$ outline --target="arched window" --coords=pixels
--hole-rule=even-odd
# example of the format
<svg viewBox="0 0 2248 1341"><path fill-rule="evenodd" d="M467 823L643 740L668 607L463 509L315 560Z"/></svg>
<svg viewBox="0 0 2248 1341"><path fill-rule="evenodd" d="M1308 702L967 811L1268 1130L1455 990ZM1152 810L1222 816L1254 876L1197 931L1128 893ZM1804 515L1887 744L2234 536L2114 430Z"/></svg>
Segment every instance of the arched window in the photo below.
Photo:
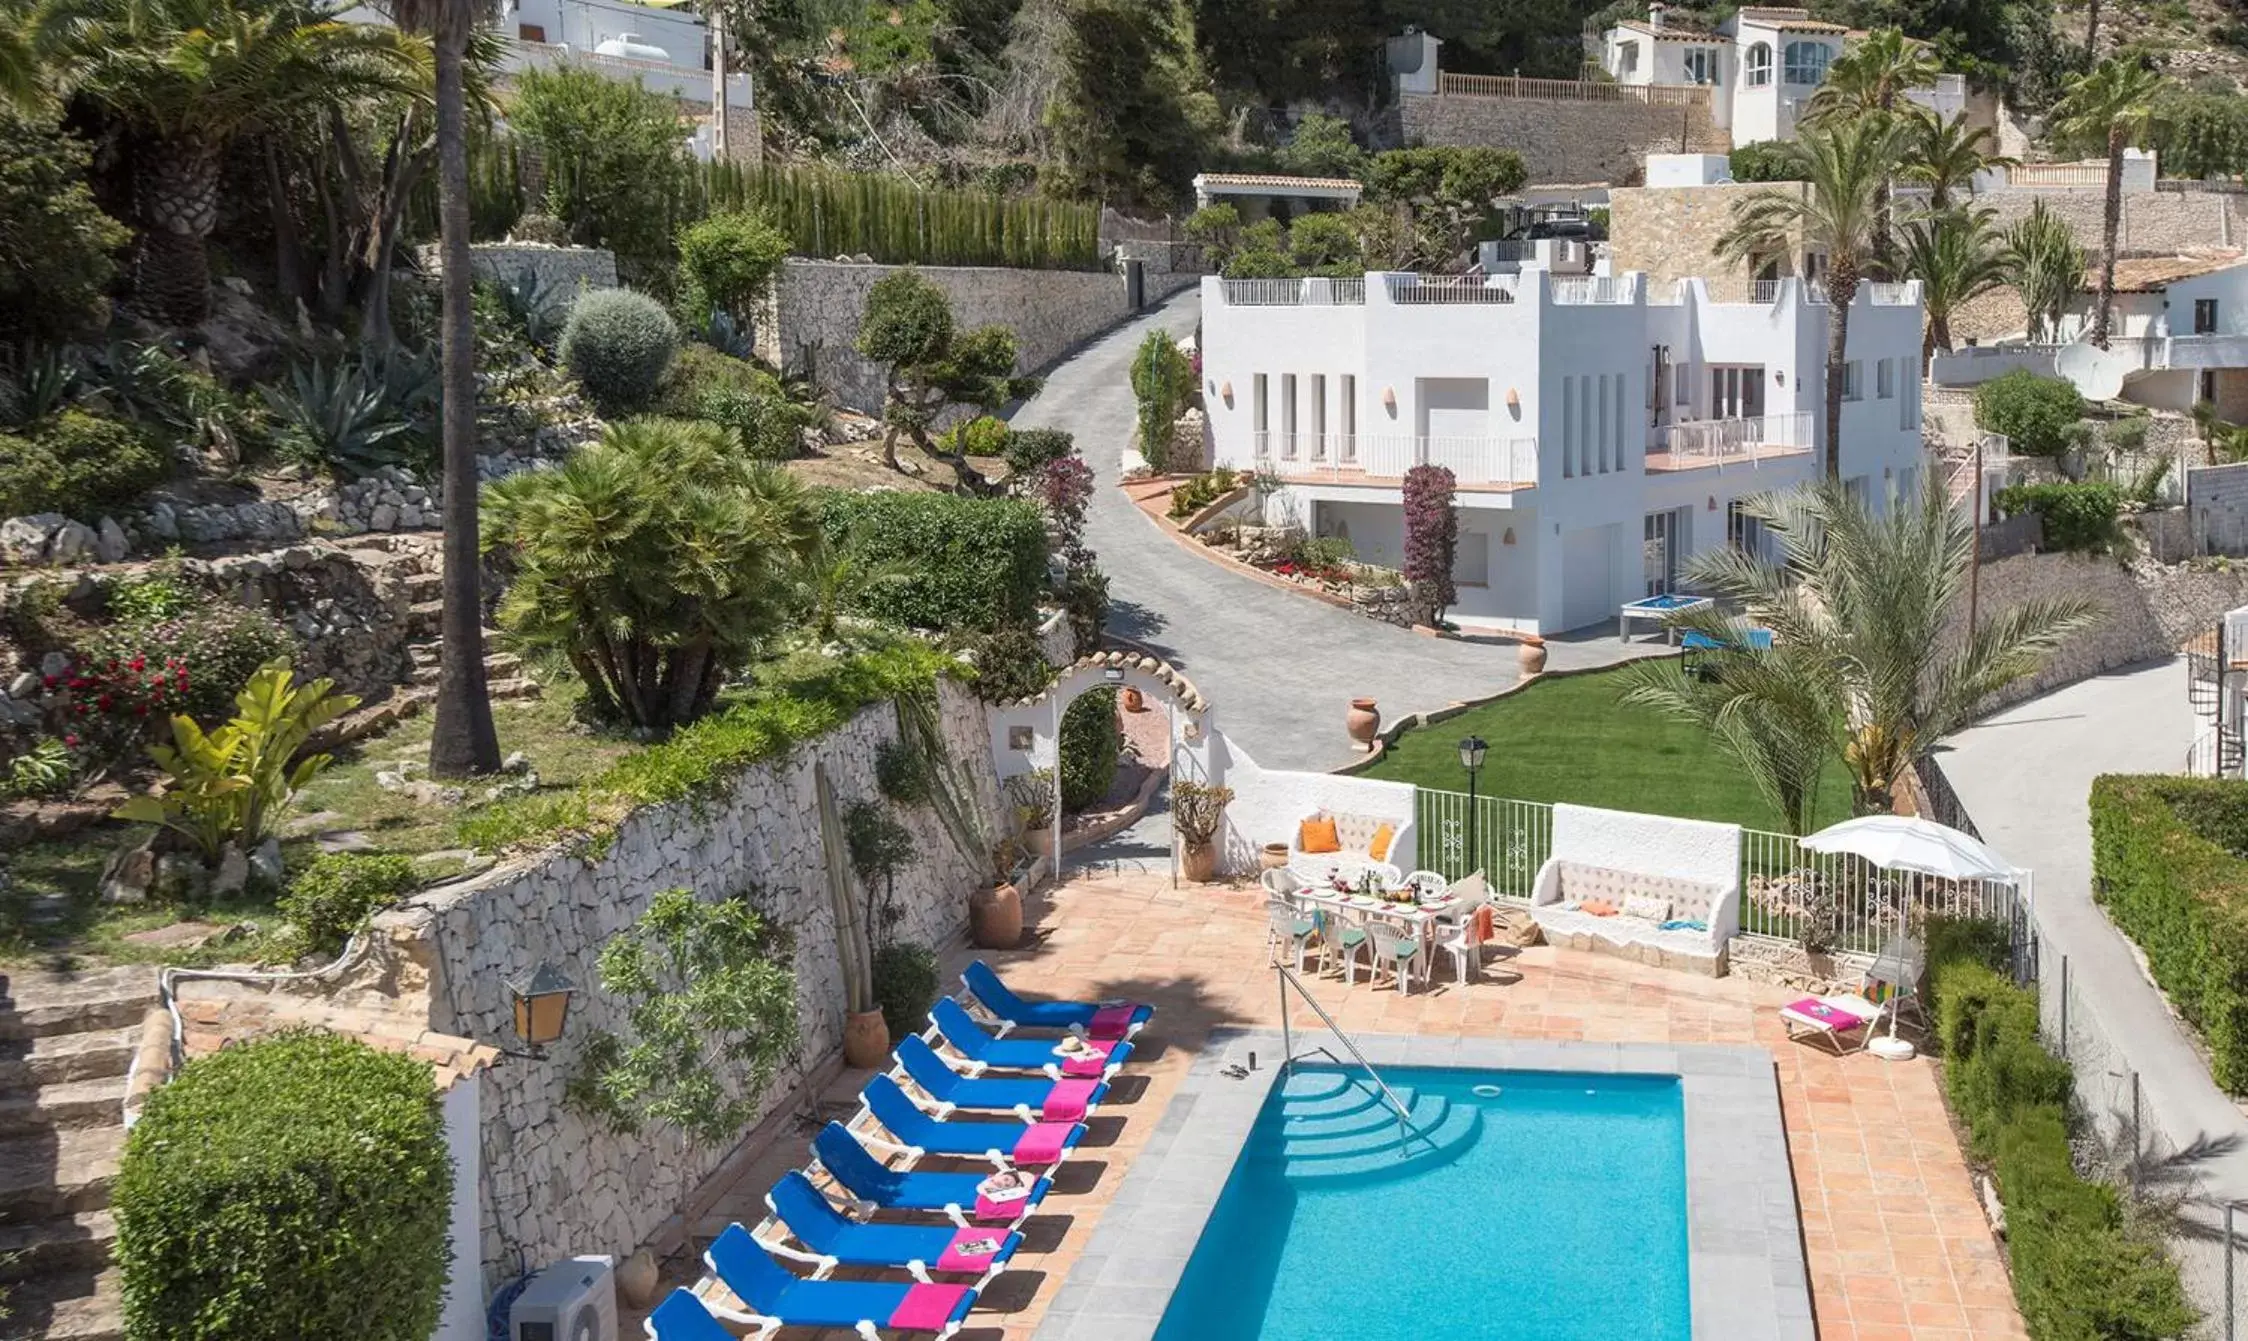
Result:
<svg viewBox="0 0 2248 1341"><path fill-rule="evenodd" d="M1823 43L1812 41L1795 41L1787 44L1785 51L1784 78L1786 83L1798 85L1817 85L1825 78L1830 57L1829 48Z"/></svg>
<svg viewBox="0 0 2248 1341"><path fill-rule="evenodd" d="M1765 86L1770 83L1772 72L1772 49L1769 43L1757 42L1750 46L1746 54L1744 66L1744 83L1750 87Z"/></svg>

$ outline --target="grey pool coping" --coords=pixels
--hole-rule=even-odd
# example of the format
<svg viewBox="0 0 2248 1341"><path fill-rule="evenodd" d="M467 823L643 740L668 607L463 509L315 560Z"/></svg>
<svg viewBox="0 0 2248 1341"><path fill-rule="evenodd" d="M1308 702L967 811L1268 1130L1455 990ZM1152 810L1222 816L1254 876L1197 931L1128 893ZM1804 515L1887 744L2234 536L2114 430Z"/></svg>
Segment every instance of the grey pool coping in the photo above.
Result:
<svg viewBox="0 0 2248 1341"><path fill-rule="evenodd" d="M1518 1069L1678 1075L1684 1103L1691 1335L1694 1341L1815 1341L1807 1267L1772 1055L1762 1047L1355 1035L1351 1038L1374 1066ZM1048 1304L1033 1341L1151 1341L1279 1071L1283 1042L1277 1030L1220 1029L1190 1069L1097 1225L1084 1252ZM1237 1081L1219 1070L1255 1051L1259 1068ZM1297 1034L1298 1047L1307 1051L1322 1034Z"/></svg>

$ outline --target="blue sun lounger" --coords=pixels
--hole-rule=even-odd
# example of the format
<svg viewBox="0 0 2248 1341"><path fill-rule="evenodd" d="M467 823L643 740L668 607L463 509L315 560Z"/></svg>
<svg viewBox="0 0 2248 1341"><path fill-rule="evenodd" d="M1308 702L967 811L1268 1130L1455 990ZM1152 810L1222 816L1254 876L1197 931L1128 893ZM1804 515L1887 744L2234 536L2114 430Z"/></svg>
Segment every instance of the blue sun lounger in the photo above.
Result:
<svg viewBox="0 0 2248 1341"><path fill-rule="evenodd" d="M889 1075L874 1076L862 1090L860 1115L851 1125L862 1141L906 1155L908 1169L927 1155L988 1159L997 1169L1058 1164L1083 1139L1084 1125L1073 1122L1024 1122L1003 1120L939 1120L920 1109ZM869 1117L889 1134L887 1139L867 1133L863 1119Z"/></svg>
<svg viewBox="0 0 2248 1341"><path fill-rule="evenodd" d="M1134 1003L1030 1002L1011 991L985 962L973 960L961 977L967 996L998 1022L997 1035L1003 1038L1015 1028L1053 1029L1086 1034L1095 1039L1129 1039L1153 1016L1154 1006Z"/></svg>
<svg viewBox="0 0 2248 1341"><path fill-rule="evenodd" d="M1084 1051L1074 1056L1057 1051L1058 1041L1041 1039L1001 1039L988 1032L958 1001L941 997L929 1013L935 1037L924 1034L933 1043L939 1038L960 1054L963 1073L974 1079L988 1069L1041 1071L1054 1081L1066 1078L1111 1078L1132 1052L1132 1044L1122 1041L1081 1041Z"/></svg>
<svg viewBox="0 0 2248 1341"><path fill-rule="evenodd" d="M965 1078L954 1072L923 1038L911 1034L899 1042L893 1053L899 1066L891 1074L901 1072L935 1102L937 1117L944 1118L961 1109L1014 1113L1026 1123L1076 1122L1093 1110L1109 1090L1105 1080L1026 1078L1019 1079Z"/></svg>
<svg viewBox="0 0 2248 1341"><path fill-rule="evenodd" d="M1043 1176L1036 1179L1025 1197L1006 1203L991 1203L978 1192L985 1175L975 1173L913 1172L889 1169L873 1156L845 1126L831 1120L814 1138L812 1148L816 1163L854 1199L854 1209L869 1215L878 1210L935 1212L943 1214L957 1226L1012 1224L1036 1208L1050 1189L1051 1179Z"/></svg>
<svg viewBox="0 0 2248 1341"><path fill-rule="evenodd" d="M978 1289L1002 1271L1023 1240L1020 1233L1002 1228L956 1227L862 1223L841 1214L800 1171L784 1173L765 1198L773 1216L754 1235L774 1255L813 1266L815 1280L827 1278L838 1266L903 1268L920 1282L931 1282L931 1271L974 1275ZM801 1248L774 1242L783 1229Z"/></svg>
<svg viewBox="0 0 2248 1341"><path fill-rule="evenodd" d="M868 1341L878 1341L883 1329L934 1333L940 1341L958 1332L978 1297L975 1286L948 1284L809 1280L796 1276L773 1259L740 1224L732 1224L703 1253L709 1272L746 1306L740 1311L702 1303L709 1314L752 1327L760 1338L782 1327L841 1328L853 1330Z"/></svg>

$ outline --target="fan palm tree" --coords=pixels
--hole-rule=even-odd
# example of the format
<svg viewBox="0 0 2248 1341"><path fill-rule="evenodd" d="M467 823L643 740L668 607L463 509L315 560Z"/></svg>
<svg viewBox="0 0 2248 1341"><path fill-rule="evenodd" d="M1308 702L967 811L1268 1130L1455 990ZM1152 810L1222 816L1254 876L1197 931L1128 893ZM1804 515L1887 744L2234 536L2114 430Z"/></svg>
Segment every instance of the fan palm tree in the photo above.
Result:
<svg viewBox="0 0 2248 1341"><path fill-rule="evenodd" d="M1830 479L1786 494L1746 499L1743 510L1760 519L1779 560L1727 547L1707 552L1689 563L1689 581L1774 635L1769 653L1748 647L1728 617L1707 609L1673 620L1718 642L1712 685L1682 689L1644 671L1643 699L1704 720L1740 723L1742 732L1796 732L1790 767L1799 773L1824 739L1837 748L1852 778L1854 810L1860 814L1888 813L1901 776L1968 723L1993 693L2035 670L2070 635L2089 626L2100 614L2096 604L2074 597L2027 599L1962 631L1956 626L1973 561L1972 524L1934 487L1878 513L1837 482ZM1720 733L1730 747L1739 737Z"/></svg>
<svg viewBox="0 0 2248 1341"><path fill-rule="evenodd" d="M1987 128L1968 126L1964 112L1947 118L1929 114L1915 116L1908 124L1908 140L1901 176L1929 188L1929 209L1939 212L1952 206L1955 196L1969 189L1976 174L1988 168L2013 165L2015 160L1995 153L1995 141Z"/></svg>
<svg viewBox="0 0 2248 1341"><path fill-rule="evenodd" d="M1955 208L1923 215L1907 222L1903 234L1902 264L1905 275L1921 282L1923 308L1926 324L1923 347L1923 368L1934 352L1953 350L1950 323L1954 315L1968 303L2006 284L2012 273L2003 244L1992 226L1993 211Z"/></svg>
<svg viewBox="0 0 2248 1341"><path fill-rule="evenodd" d="M2087 72L2073 77L2054 109L2052 127L2057 139L2103 148L2106 160L2102 247L2096 302L2089 334L2090 343L2103 350L2109 345L2114 285L2114 272L2121 218L2123 154L2133 140L2145 136L2154 118L2156 96L2165 84L2162 75L2132 59L2110 58Z"/></svg>
<svg viewBox="0 0 2248 1341"><path fill-rule="evenodd" d="M238 134L290 111L339 103L372 93L408 93L426 73L427 50L413 39L386 27L341 21L342 6L293 0L53 0L39 12L32 44L42 63L53 71L62 92L108 116L124 133L129 146L137 233L132 285L135 303L159 318L182 325L198 324L208 312L210 283L206 241L218 218L223 150Z"/></svg>
<svg viewBox="0 0 2248 1341"><path fill-rule="evenodd" d="M1885 184L1896 166L1902 136L1896 119L1876 114L1837 121L1808 132L1786 147L1796 185L1757 191L1734 203L1732 225L1717 239L1715 254L1738 265L1757 255L1786 254L1797 246L1825 252L1829 324L1824 393L1825 463L1828 477L1840 479L1840 426L1849 313L1873 250Z"/></svg>

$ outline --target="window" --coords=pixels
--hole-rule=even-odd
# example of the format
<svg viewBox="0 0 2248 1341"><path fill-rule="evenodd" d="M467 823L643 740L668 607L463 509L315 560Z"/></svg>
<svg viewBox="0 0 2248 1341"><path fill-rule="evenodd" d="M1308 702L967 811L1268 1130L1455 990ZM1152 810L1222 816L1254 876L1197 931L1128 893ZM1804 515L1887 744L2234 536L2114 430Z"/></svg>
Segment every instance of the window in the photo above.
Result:
<svg viewBox="0 0 2248 1341"><path fill-rule="evenodd" d="M1490 560L1489 555L1489 535L1484 532L1462 530L1457 533L1452 577L1457 586L1485 587L1489 585Z"/></svg>
<svg viewBox="0 0 2248 1341"><path fill-rule="evenodd" d="M1356 460L1356 425L1355 374L1341 374L1339 386L1340 455L1344 461Z"/></svg>
<svg viewBox="0 0 2248 1341"><path fill-rule="evenodd" d="M2218 331L2218 300L2213 298L2194 300L2193 327L2193 334L2212 334Z"/></svg>
<svg viewBox="0 0 2248 1341"><path fill-rule="evenodd" d="M1297 377L1292 374L1283 374L1281 380L1282 454L1284 458L1293 459L1297 451Z"/></svg>
<svg viewBox="0 0 2248 1341"><path fill-rule="evenodd" d="M518 39L524 41L544 44L546 40L545 31L542 24L518 24Z"/></svg>
<svg viewBox="0 0 2248 1341"><path fill-rule="evenodd" d="M1876 362L1876 399L1891 399L1896 395L1895 378L1895 365L1892 359L1884 358Z"/></svg>
<svg viewBox="0 0 2248 1341"><path fill-rule="evenodd" d="M1618 51L1618 67L1617 72L1619 76L1632 74L1637 71L1639 56L1639 46L1637 42L1625 42L1620 45Z"/></svg>
<svg viewBox="0 0 2248 1341"><path fill-rule="evenodd" d="M1851 360L1844 364L1843 371L1844 376L1843 397L1844 401L1858 401L1863 399L1863 360Z"/></svg>
<svg viewBox="0 0 2248 1341"><path fill-rule="evenodd" d="M1310 420L1311 454L1314 459L1324 459L1327 453L1326 425L1327 421L1326 390L1326 376L1314 373L1310 379Z"/></svg>
<svg viewBox="0 0 2248 1341"><path fill-rule="evenodd" d="M1685 373L1685 369L1682 365L1674 380L1676 389L1675 404L1680 407L1691 407L1691 380Z"/></svg>
<svg viewBox="0 0 2248 1341"><path fill-rule="evenodd" d="M1253 376L1253 421L1254 451L1257 456L1268 456L1270 452L1269 394L1268 375L1259 372Z"/></svg>
<svg viewBox="0 0 2248 1341"><path fill-rule="evenodd" d="M1593 456L1596 449L1598 473L1606 473L1608 469L1608 445L1611 428L1610 414L1611 396L1609 374L1600 374L1598 388L1598 433L1586 456L1587 473L1593 473Z"/></svg>
<svg viewBox="0 0 2248 1341"><path fill-rule="evenodd" d="M1813 41L1792 41L1785 48L1783 77L1786 83L1796 85L1815 85L1824 81L1830 58L1830 50L1824 43Z"/></svg>
<svg viewBox="0 0 2248 1341"><path fill-rule="evenodd" d="M1573 478L1575 473L1574 464L1575 406L1575 377L1563 376L1561 384L1561 439L1562 471L1564 478Z"/></svg>
<svg viewBox="0 0 2248 1341"><path fill-rule="evenodd" d="M1717 74L1718 66L1716 51L1704 48L1694 48L1683 52L1683 61L1685 82L1692 84L1714 84L1718 82Z"/></svg>
<svg viewBox="0 0 2248 1341"><path fill-rule="evenodd" d="M1761 41L1751 45L1746 53L1744 63L1744 83L1749 86L1760 87L1769 85L1772 73L1772 49L1770 44Z"/></svg>
<svg viewBox="0 0 2248 1341"><path fill-rule="evenodd" d="M1827 269L1827 254L1820 250L1807 250L1804 255L1803 275L1808 284L1822 285Z"/></svg>
<svg viewBox="0 0 2248 1341"><path fill-rule="evenodd" d="M1920 427L1919 403L1920 399L1920 380L1916 377L1905 379L1903 389L1904 393L1900 400L1899 426L1901 430L1910 430Z"/></svg>
<svg viewBox="0 0 2248 1341"><path fill-rule="evenodd" d="M1711 398L1708 415L1712 419L1735 419L1760 417L1764 411L1764 387L1765 371L1762 367L1712 366L1710 370Z"/></svg>
<svg viewBox="0 0 2248 1341"><path fill-rule="evenodd" d="M1628 391L1626 374L1617 374L1614 381L1614 408L1612 449L1604 460L1612 463L1612 468L1621 471L1623 467L1626 435L1628 422L1625 410ZM1611 468L1605 462L1603 469Z"/></svg>
<svg viewBox="0 0 2248 1341"><path fill-rule="evenodd" d="M1578 431L1577 435L1578 453L1577 473L1590 474L1589 462L1590 444L1595 422L1593 408L1594 379L1590 376L1579 376L1578 380Z"/></svg>
<svg viewBox="0 0 2248 1341"><path fill-rule="evenodd" d="M1764 532L1762 519L1746 511L1742 500L1736 499L1728 502L1726 507L1727 527L1727 543L1731 548L1748 555L1761 555L1764 548Z"/></svg>

